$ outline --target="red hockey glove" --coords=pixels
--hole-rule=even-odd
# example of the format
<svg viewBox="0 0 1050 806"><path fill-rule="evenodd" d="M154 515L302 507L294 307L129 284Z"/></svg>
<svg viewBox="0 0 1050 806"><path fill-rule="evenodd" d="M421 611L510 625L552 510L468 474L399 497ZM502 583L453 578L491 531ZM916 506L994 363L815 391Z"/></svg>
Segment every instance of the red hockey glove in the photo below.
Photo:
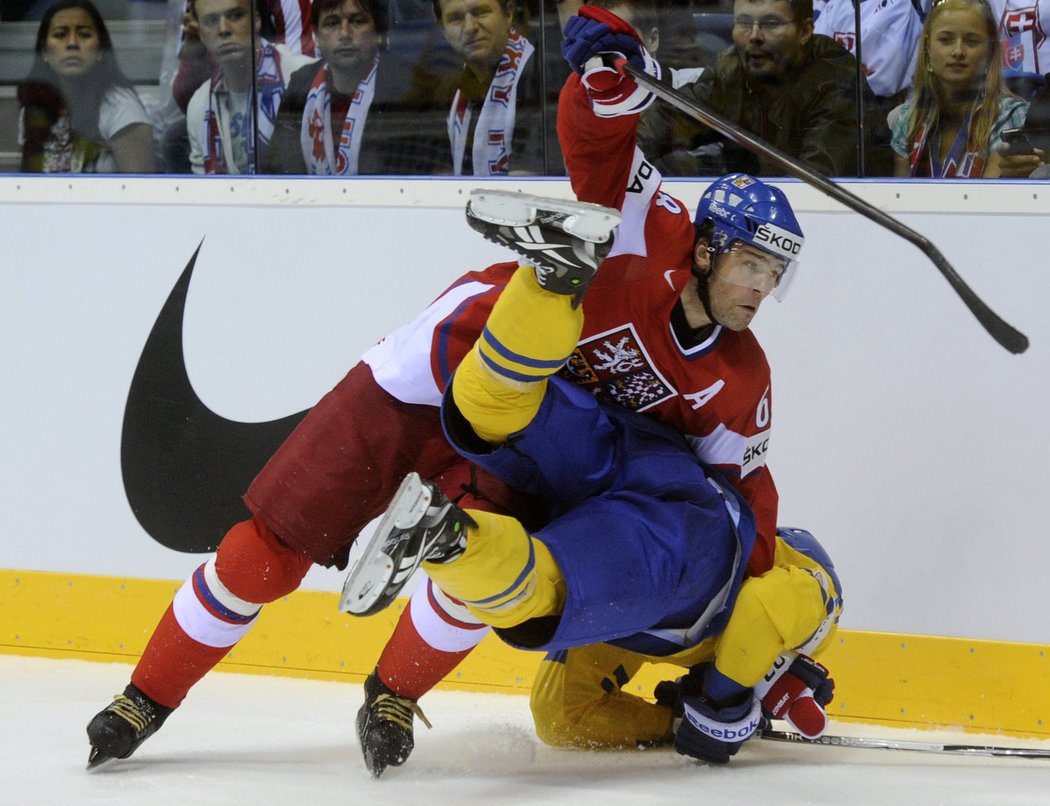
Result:
<svg viewBox="0 0 1050 806"><path fill-rule="evenodd" d="M755 687L756 694L761 701L763 714L769 718L785 720L806 738L815 739L823 734L827 726L825 707L833 698L834 682L827 669L807 656L790 651L779 657L770 671Z"/></svg>

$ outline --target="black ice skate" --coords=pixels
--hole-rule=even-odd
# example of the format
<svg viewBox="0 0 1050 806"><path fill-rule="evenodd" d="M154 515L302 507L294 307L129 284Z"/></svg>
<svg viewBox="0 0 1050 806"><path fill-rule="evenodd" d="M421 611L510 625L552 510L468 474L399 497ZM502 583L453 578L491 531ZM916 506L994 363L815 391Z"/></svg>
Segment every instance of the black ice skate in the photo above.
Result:
<svg viewBox="0 0 1050 806"><path fill-rule="evenodd" d="M413 718L416 714L429 729L431 725L416 702L407 698L399 697L380 680L377 673L373 672L364 682L365 702L357 713L356 726L366 765L373 777L378 778L388 766L399 766L405 762L414 748Z"/></svg>
<svg viewBox="0 0 1050 806"><path fill-rule="evenodd" d="M466 527L478 525L430 482L424 481L415 473L410 473L403 481L388 507L371 539L352 568L344 585L339 606L340 610L358 616L370 615L389 606L424 559L439 562L452 560L464 551L466 538Z"/></svg>
<svg viewBox="0 0 1050 806"><path fill-rule="evenodd" d="M173 710L157 703L145 695L134 684L129 684L122 694L116 695L113 702L93 718L86 729L91 746L87 768L93 771L114 761L129 758L142 743L159 729Z"/></svg>
<svg viewBox="0 0 1050 806"><path fill-rule="evenodd" d="M598 267L613 245L612 232L622 219L618 211L600 205L521 194L509 190L473 190L465 211L468 223L488 240L506 246L526 258L534 265L539 283L548 291L575 296L574 305L578 305Z"/></svg>

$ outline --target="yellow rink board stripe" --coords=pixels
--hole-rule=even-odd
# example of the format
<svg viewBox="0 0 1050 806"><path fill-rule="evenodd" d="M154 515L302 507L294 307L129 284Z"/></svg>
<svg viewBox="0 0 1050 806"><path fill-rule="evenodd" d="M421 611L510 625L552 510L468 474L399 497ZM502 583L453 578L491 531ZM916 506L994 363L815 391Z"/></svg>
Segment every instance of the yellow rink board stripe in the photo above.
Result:
<svg viewBox="0 0 1050 806"><path fill-rule="evenodd" d="M1050 739L1050 646L1045 645L844 630L822 659L833 672L837 694L829 710L835 719L913 728L958 727L977 732ZM156 623L181 582L9 570L0 570L0 653L127 663L136 663ZM264 608L257 624L217 668L228 671L359 682L371 671L404 606L404 600L379 615L361 619L338 613L334 592L299 591ZM542 655L513 650L491 635L442 684L441 688L506 693L527 693ZM650 666L629 683L629 690L648 695L657 681L682 673L676 666Z"/></svg>

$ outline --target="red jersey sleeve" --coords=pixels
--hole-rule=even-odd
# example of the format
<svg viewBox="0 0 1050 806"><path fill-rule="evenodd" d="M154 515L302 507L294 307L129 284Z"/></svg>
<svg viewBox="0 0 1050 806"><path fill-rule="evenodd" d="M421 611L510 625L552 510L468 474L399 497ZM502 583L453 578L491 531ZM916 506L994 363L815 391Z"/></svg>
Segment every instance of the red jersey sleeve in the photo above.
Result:
<svg viewBox="0 0 1050 806"><path fill-rule="evenodd" d="M755 516L757 530L756 539L747 566L747 575L752 576L759 576L773 567L778 501L778 493L771 473L766 466L742 479L734 482L735 487L748 502Z"/></svg>
<svg viewBox="0 0 1050 806"><path fill-rule="evenodd" d="M630 115L612 118L600 118L593 114L586 91L577 75L572 73L563 88L559 100L557 126L559 140L572 186L578 200L621 209L634 157L638 116Z"/></svg>

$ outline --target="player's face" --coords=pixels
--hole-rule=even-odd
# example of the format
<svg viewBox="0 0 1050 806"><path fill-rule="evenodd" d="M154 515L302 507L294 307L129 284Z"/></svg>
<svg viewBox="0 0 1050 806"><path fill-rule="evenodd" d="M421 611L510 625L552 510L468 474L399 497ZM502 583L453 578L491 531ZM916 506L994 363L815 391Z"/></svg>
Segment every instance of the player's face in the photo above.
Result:
<svg viewBox="0 0 1050 806"><path fill-rule="evenodd" d="M504 51L512 22L512 13L497 0L443 0L441 24L446 38L452 48L469 65L478 70L494 70Z"/></svg>
<svg viewBox="0 0 1050 806"><path fill-rule="evenodd" d="M208 51L222 63L248 58L253 50L252 17L247 0L196 0L195 7L201 39Z"/></svg>
<svg viewBox="0 0 1050 806"><path fill-rule="evenodd" d="M785 0L737 0L734 4L734 24L732 34L734 44L750 77L763 83L779 84L786 80L802 60L803 48L812 36L813 24L812 18L796 23L791 4Z"/></svg>
<svg viewBox="0 0 1050 806"><path fill-rule="evenodd" d="M748 245L737 243L724 253L714 257L713 270L708 279L708 295L710 308L716 322L731 330L740 331L749 326L762 302L778 285L786 269L786 260Z"/></svg>
<svg viewBox="0 0 1050 806"><path fill-rule="evenodd" d="M987 70L991 46L981 14L976 9L961 8L942 11L930 29L928 48L930 66L934 75L946 89L964 91L969 89L982 81Z"/></svg>
<svg viewBox="0 0 1050 806"><path fill-rule="evenodd" d="M46 62L61 76L71 78L82 76L91 70L101 58L99 36L93 20L87 11L77 8L72 8L57 12L50 21L43 55Z"/></svg>
<svg viewBox="0 0 1050 806"><path fill-rule="evenodd" d="M319 19L316 34L317 43L323 58L335 72L353 72L371 65L379 44L379 37L372 18L356 0L346 0L342 5L323 12Z"/></svg>

